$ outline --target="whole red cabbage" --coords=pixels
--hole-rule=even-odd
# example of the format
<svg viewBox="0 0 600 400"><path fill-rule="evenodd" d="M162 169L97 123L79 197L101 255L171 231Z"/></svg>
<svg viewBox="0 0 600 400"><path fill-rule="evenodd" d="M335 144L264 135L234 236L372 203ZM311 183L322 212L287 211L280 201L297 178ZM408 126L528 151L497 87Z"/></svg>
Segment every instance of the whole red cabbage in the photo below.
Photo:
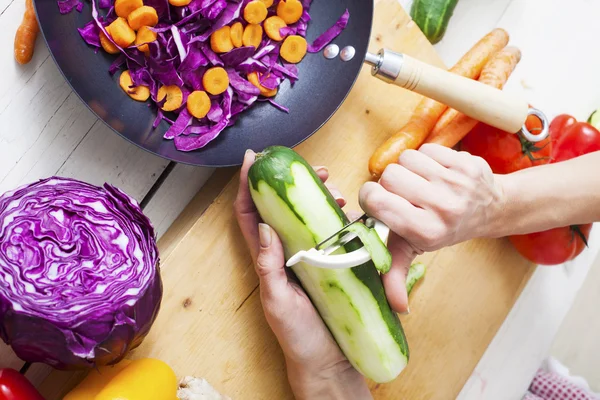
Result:
<svg viewBox="0 0 600 400"><path fill-rule="evenodd" d="M102 188L71 179L52 177L0 195L0 336L24 361L45 363L59 369L77 369L113 364L121 360L128 351L138 346L149 331L158 313L162 296L162 284L159 271L159 261L153 227L134 200L118 189L107 184Z"/></svg>

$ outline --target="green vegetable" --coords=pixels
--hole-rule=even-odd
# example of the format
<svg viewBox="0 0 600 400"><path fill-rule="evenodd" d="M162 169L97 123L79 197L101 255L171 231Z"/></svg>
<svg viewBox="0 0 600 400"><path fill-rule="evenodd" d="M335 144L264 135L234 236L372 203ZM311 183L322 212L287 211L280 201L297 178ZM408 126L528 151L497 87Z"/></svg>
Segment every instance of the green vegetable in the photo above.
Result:
<svg viewBox="0 0 600 400"><path fill-rule="evenodd" d="M420 263L416 263L411 266L407 275L406 282L406 289L409 296L415 284L419 281L424 277L426 272L426 268L424 264Z"/></svg>
<svg viewBox="0 0 600 400"><path fill-rule="evenodd" d="M373 263L369 262L351 269L330 270L313 267L304 263L291 267L342 350L354 367L364 375L376 382L383 383L393 380L406 366L409 356L408 345L400 321L387 302L381 279ZM287 258L299 251L311 248L345 226L349 221L332 196L307 162L290 148L274 146L259 154L249 173L249 185L253 200L262 219L277 232L282 241ZM337 252L352 251L361 247L360 241L352 241Z"/></svg>
<svg viewBox="0 0 600 400"><path fill-rule="evenodd" d="M598 109L591 114L587 122L595 127L595 128L600 129L600 109Z"/></svg>
<svg viewBox="0 0 600 400"><path fill-rule="evenodd" d="M320 248L323 249L335 244L340 237L349 232L356 234L368 252L377 270L382 273L386 273L391 269L392 258L391 254L383 242L374 228L369 228L364 224L359 222L355 222L337 235L321 245Z"/></svg>
<svg viewBox="0 0 600 400"><path fill-rule="evenodd" d="M458 0L414 0L411 9L411 17L423 32L429 41L434 44L440 41L444 36L449 21L452 16Z"/></svg>

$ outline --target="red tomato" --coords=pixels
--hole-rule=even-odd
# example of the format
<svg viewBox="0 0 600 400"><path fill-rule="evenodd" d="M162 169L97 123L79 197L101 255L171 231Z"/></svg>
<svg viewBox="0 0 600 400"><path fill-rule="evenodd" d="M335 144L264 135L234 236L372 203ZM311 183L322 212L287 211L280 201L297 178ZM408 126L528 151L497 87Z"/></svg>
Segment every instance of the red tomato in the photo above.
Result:
<svg viewBox="0 0 600 400"><path fill-rule="evenodd" d="M555 144L562 136L566 129L576 123L578 121L573 117L566 114L561 114L554 118L551 123L549 127L549 135Z"/></svg>
<svg viewBox="0 0 600 400"><path fill-rule="evenodd" d="M553 162L559 162L578 157L582 155L600 150L600 132L591 125L585 122L576 122L565 129L553 145L552 152Z"/></svg>
<svg viewBox="0 0 600 400"><path fill-rule="evenodd" d="M45 400L30 382L24 376L14 369L7 368L3 369L0 369L0 400Z"/></svg>
<svg viewBox="0 0 600 400"><path fill-rule="evenodd" d="M527 168L536 165L545 164L549 162L552 145L550 139L534 144L526 140L517 134L506 132L482 123L479 123L462 141L461 149L486 160L494 173L501 174L506 174ZM535 116L530 116L527 120L526 124L528 129L533 132L542 128L541 123Z"/></svg>
<svg viewBox="0 0 600 400"><path fill-rule="evenodd" d="M557 228L541 232L522 235L515 235L508 238L521 255L534 263L542 265L557 265L573 259L579 255L587 245L587 241L593 224L587 224L578 226Z"/></svg>

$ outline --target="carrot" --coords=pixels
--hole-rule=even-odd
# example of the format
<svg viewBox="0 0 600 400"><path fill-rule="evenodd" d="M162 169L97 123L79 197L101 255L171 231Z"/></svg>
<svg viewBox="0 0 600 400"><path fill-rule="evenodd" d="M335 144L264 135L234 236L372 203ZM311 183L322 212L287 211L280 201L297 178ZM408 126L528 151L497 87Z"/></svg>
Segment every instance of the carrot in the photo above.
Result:
<svg viewBox="0 0 600 400"><path fill-rule="evenodd" d="M268 9L269 8L274 4L272 3L275 1L271 0L259 0L262 1Z"/></svg>
<svg viewBox="0 0 600 400"><path fill-rule="evenodd" d="M157 12L153 7L147 6L143 6L131 12L127 18L129 24L132 29L136 31L145 26L154 27L158 22L158 16Z"/></svg>
<svg viewBox="0 0 600 400"><path fill-rule="evenodd" d="M226 53L230 51L234 48L231 37L231 27L225 26L212 33L210 41L212 50L216 53Z"/></svg>
<svg viewBox="0 0 600 400"><path fill-rule="evenodd" d="M254 0L247 4L244 10L244 18L248 23L255 24L260 24L266 19L268 12L266 5L262 1L258 0Z"/></svg>
<svg viewBox="0 0 600 400"><path fill-rule="evenodd" d="M243 34L244 30L243 26L241 22L235 22L231 27L230 34L232 43L234 47L238 48L243 46Z"/></svg>
<svg viewBox="0 0 600 400"><path fill-rule="evenodd" d="M200 119L205 117L208 113L211 107L211 101L209 97L205 91L194 91L188 96L187 103L187 109L190 114L196 118Z"/></svg>
<svg viewBox="0 0 600 400"><path fill-rule="evenodd" d="M112 54L117 54L121 51L107 38L107 36L101 31L100 30L99 39L101 46L107 53ZM109 29L109 27L106 27L107 32L110 34Z"/></svg>
<svg viewBox="0 0 600 400"><path fill-rule="evenodd" d="M254 24L248 24L245 29L242 37L243 45L246 46L251 46L255 47L255 49L259 47L262 40L263 33L263 29L260 25Z"/></svg>
<svg viewBox="0 0 600 400"><path fill-rule="evenodd" d="M115 10L118 17L127 18L131 12L143 6L143 0L116 0L114 4Z"/></svg>
<svg viewBox="0 0 600 400"><path fill-rule="evenodd" d="M283 43L280 50L280 56L285 60L290 63L299 63L303 59L307 52L307 41L303 37L296 35L291 35L286 38Z"/></svg>
<svg viewBox="0 0 600 400"><path fill-rule="evenodd" d="M182 106L183 100L183 94L180 88L174 84L170 86L161 86L158 91L157 97L159 101L166 100L161 109L168 112L176 110Z"/></svg>
<svg viewBox="0 0 600 400"><path fill-rule="evenodd" d="M405 149L418 149L434 127L438 119L447 108L447 106L429 98L423 98L417 106L408 123L376 149L369 161L369 170L372 176L376 178L380 177L387 165L397 162L399 157ZM478 78L484 66L492 56L507 45L509 37L507 32L499 28L492 31L480 40L451 68L450 72L472 79Z"/></svg>
<svg viewBox="0 0 600 400"><path fill-rule="evenodd" d="M277 16L273 16L266 19L264 23L264 29L268 37L276 41L282 41L283 37L281 36L280 29L287 27L287 25L284 20Z"/></svg>
<svg viewBox="0 0 600 400"><path fill-rule="evenodd" d="M298 0L281 0L277 7L277 15L284 20L287 24L291 24L295 23L300 20L303 12L303 8L302 3Z"/></svg>
<svg viewBox="0 0 600 400"><path fill-rule="evenodd" d="M120 86L132 99L143 102L147 100L150 96L150 91L148 87L144 86L139 86L133 87L133 83L129 72L130 71L126 70L121 73L120 80Z"/></svg>
<svg viewBox="0 0 600 400"><path fill-rule="evenodd" d="M26 0L26 9L21 23L16 33L14 43L14 56L16 61L20 64L26 64L30 62L33 56L36 38L39 32L39 28L33 7L32 0Z"/></svg>
<svg viewBox="0 0 600 400"><path fill-rule="evenodd" d="M440 118L427 138L425 143L436 143L448 147L453 147L473 129L478 124L477 120L455 110L448 108ZM521 52L516 47L508 47L495 54L484 67L478 81L501 90L509 77L520 60L521 56Z"/></svg>
<svg viewBox="0 0 600 400"><path fill-rule="evenodd" d="M130 27L125 19L121 17L117 17L108 27L107 31L108 30L114 42L118 45L123 48L129 47L134 42L136 38L136 34L132 28Z"/></svg>
<svg viewBox="0 0 600 400"><path fill-rule="evenodd" d="M248 74L248 79L252 84L258 88L259 88L261 95L262 95L266 97L273 97L277 94L278 90L277 88L273 89L270 89L263 86L260 83L259 77L257 72L252 72Z"/></svg>
<svg viewBox="0 0 600 400"><path fill-rule="evenodd" d="M169 0L169 3L174 6L179 7L181 7L186 6L190 4L192 0Z"/></svg>
<svg viewBox="0 0 600 400"><path fill-rule="evenodd" d="M138 30L135 42L136 46L137 45L139 50L143 52L147 55L149 55L149 48L148 43L153 42L157 40L157 34L148 27L144 26Z"/></svg>
<svg viewBox="0 0 600 400"><path fill-rule="evenodd" d="M203 85L205 90L209 93L213 95L218 95L226 91L229 85L229 78L224 68L220 67L213 67L206 71L203 77Z"/></svg>

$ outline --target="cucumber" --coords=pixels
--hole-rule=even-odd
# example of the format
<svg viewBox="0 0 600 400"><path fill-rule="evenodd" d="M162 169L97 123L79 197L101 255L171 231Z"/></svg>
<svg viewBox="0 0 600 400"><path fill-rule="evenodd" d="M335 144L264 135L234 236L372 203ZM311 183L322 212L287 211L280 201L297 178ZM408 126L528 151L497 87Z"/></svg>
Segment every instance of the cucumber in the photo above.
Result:
<svg viewBox="0 0 600 400"><path fill-rule="evenodd" d="M406 279L406 284L407 294L409 295L417 282L421 280L425 276L426 270L425 264L420 263L416 263L411 265L408 272Z"/></svg>
<svg viewBox="0 0 600 400"><path fill-rule="evenodd" d="M596 128L600 130L600 109L598 110L597 110L590 115L587 122Z"/></svg>
<svg viewBox="0 0 600 400"><path fill-rule="evenodd" d="M360 373L378 383L388 382L397 377L407 364L409 357L408 344L398 317L391 309L387 301L381 279L373 263L369 262L351 269L327 270L300 263L291 268L294 272L346 357ZM312 248L335 232L343 228L349 221L334 199L308 163L294 151L285 147L273 146L258 154L255 162L249 172L249 185L251 194L261 218L277 232L282 241L287 259L299 251ZM361 246L360 242L352 241L338 251L351 251Z"/></svg>
<svg viewBox="0 0 600 400"><path fill-rule="evenodd" d="M442 39L446 31L449 21L452 16L458 0L414 0L411 9L411 17L423 32L431 44L435 44Z"/></svg>

